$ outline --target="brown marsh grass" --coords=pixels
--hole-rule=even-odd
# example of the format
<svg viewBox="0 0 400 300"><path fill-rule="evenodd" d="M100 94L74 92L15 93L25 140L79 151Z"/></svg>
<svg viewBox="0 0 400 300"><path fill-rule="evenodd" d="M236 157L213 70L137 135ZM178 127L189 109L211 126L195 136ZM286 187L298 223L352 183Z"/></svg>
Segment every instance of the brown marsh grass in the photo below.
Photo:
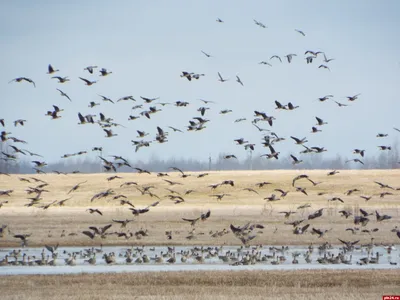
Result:
<svg viewBox="0 0 400 300"><path fill-rule="evenodd" d="M337 237L349 240L356 238L368 243L372 235L367 233L354 235L345 228L353 227L352 218L346 219L339 215L338 210L348 209L355 215L359 215L359 207L373 214L375 210L393 216L391 220L377 223L373 215L366 229L380 228L373 236L377 243L397 243L398 239L391 229L399 223L400 204L399 191L380 188L374 181L379 181L390 185L395 188L400 187L400 170L342 170L334 176L327 176L328 170L317 170L297 171L280 170L278 171L232 171L210 172L208 176L197 178L198 172L188 172L192 175L182 179L179 172L170 172L168 177L159 178L156 174L116 173L123 179L107 180L113 173L102 174L36 175L1 175L0 190L12 189L11 197L1 196L0 201L8 200L0 210L1 224L7 224L11 232L0 240L0 246L18 246L20 242L11 236L17 233L31 233L30 246L57 243L64 245L134 244L147 245L183 244L187 245L222 244L236 244L240 243L231 233L217 238L212 238L209 234L225 229L229 230L229 224L240 225L250 222L262 223L265 227L252 242L256 244L303 244L325 242L337 243ZM92 196L109 188L113 189L116 195L125 195L137 208L143 208L158 200L147 195L142 195L134 185L120 187L123 182L134 181L140 186L155 186L151 191L160 197L160 205L150 208L150 212L136 217L132 215L127 205L121 206L119 200L113 200L112 196L90 202ZM92 240L80 233L90 226L103 226L112 222L112 219L135 219L124 229L120 229L119 224L114 224L110 232L121 231L134 232L140 229L148 229L149 236L139 239L134 238L126 239L111 235L104 239L96 238ZM307 234L297 236L292 233L292 226L284 225L284 221L290 221L305 218L319 208L325 208L323 217L308 222L314 227L322 229L333 229L320 239L316 235ZM46 181L49 185L43 188L49 191L42 193L41 205L71 197L62 208L52 206L46 210L35 207L25 207L28 202L26 188L39 185L29 178L34 177ZM211 209L211 216L206 222L198 222L193 240L186 238L192 227L180 218L194 218ZM296 182L296 186L306 187L308 196L296 191L292 184L292 180L295 176L306 173L314 182L323 182L316 186L303 179ZM286 197L276 202L268 202L263 199L273 193L279 196L275 188L291 191ZM177 204L165 197L170 192L165 188L169 188L181 194L185 202ZM225 180L234 180L235 186L224 185L212 191L209 185L220 183ZM88 207L101 209L103 217L86 211ZM280 212L289 210L296 211L288 220ZM76 184L85 181L80 188L68 195L68 191ZM227 193L220 202L209 195ZM348 196L344 194L347 190L356 188L361 191ZM261 188L256 187L255 183L265 181L272 183ZM342 198L344 203L327 201L334 196ZM381 198L377 195L385 190L394 194ZM311 208L296 210L298 206L309 203ZM360 195L374 195L370 201L365 201ZM173 231L171 241L166 238L165 231ZM162 179L167 179L181 184L172 186ZM258 194L244 190L244 188L254 188ZM30 183L19 181L21 177L30 179ZM188 190L195 190L190 195L183 195ZM60 237L64 229L66 237Z"/></svg>
<svg viewBox="0 0 400 300"><path fill-rule="evenodd" d="M32 300L41 299L77 299L81 300L88 299L220 299L381 299L383 294L400 294L400 278L398 270L349 270L345 271L323 270L304 270L302 271L249 271L163 272L103 274L63 275L9 276L3 276L0 285L1 299L5 300L18 299Z"/></svg>

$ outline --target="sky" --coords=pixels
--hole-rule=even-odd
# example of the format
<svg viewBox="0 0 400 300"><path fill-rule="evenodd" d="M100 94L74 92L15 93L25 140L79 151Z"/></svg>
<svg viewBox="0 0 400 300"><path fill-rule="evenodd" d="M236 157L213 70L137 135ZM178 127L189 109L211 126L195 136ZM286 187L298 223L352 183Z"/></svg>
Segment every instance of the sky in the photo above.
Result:
<svg viewBox="0 0 400 300"><path fill-rule="evenodd" d="M327 148L326 156L342 155L353 158L353 148L365 149L368 156L379 155L378 145L393 145L400 136L392 127L400 127L399 111L400 67L400 1L345 0L329 1L310 0L276 1L257 0L251 1L106 1L27 1L4 1L0 3L1 91L0 118L6 121L5 129L10 135L28 141L28 145L14 144L18 147L43 155L45 162L59 162L62 155L88 150L87 158L95 157L99 154L91 152L92 147L103 147L105 155L122 155L131 161L140 160L181 158L205 161L222 153L234 154L241 160L249 155L243 146L237 146L233 139L242 138L256 145L254 154L270 153L261 144L262 134L251 124L256 110L276 117L272 127L263 121L256 124L287 139L274 146L277 151L298 156L302 149L289 136L309 139L307 145ZM78 111L84 115L101 113L124 126L112 127L117 136L108 139L99 124L78 125ZM153 141L150 146L136 152L130 140L138 140L136 129L150 133L142 140L154 140L158 126L168 132L168 142L161 144ZM210 120L203 131L187 132L189 120L200 115L197 109L202 106L209 107L204 117ZM162 110L151 117L128 121L128 115L140 116L140 112L149 108L139 96L158 99L151 104ZM306 50L321 51L334 60L324 64L321 54L310 64L305 63ZM46 72L49 64L59 70L54 76L67 76L71 80L62 84ZM300 107L292 111L275 110L275 99L284 104L290 102ZM63 109L59 119L53 120L44 114L55 105ZM200 79L190 81L181 77L182 71L204 74ZM311 127L316 125L316 115L329 124L319 127L323 132L311 133ZM29 77L36 83L36 88L28 82L9 82L16 77ZM113 73L104 77L99 76L99 68L105 68ZM88 87L78 77L99 81ZM83 69L90 65L99 66L92 75ZM25 126L14 126L13 120L26 119ZM137 101L115 101L131 94ZM329 100L319 103L318 98L330 94L335 96ZM179 107L172 104L178 101L190 102L187 107ZM99 94L113 99L115 104L102 101ZM284 58L288 54L296 54L290 64ZM68 94L72 102L59 94L57 88ZM352 103L345 97L360 94ZM93 108L87 107L91 101L101 104ZM168 126L179 128L184 133L171 131ZM228 81L218 82L218 72ZM134 105L144 104L142 109L131 110ZM377 133L387 133L388 137L376 138ZM223 115L218 112L230 108L231 113ZM236 82L236 74L242 79L243 86ZM254 19L264 24L266 29L256 25ZM349 105L340 108L334 101ZM269 59L278 54L283 60ZM234 123L238 118L246 118L244 122ZM329 69L317 68L322 64L328 65ZM258 64L262 61L269 62L272 66ZM204 104L199 99L216 102ZM304 31L305 37L294 30ZM207 58L201 51L213 56ZM32 159L18 155L22 159Z"/></svg>

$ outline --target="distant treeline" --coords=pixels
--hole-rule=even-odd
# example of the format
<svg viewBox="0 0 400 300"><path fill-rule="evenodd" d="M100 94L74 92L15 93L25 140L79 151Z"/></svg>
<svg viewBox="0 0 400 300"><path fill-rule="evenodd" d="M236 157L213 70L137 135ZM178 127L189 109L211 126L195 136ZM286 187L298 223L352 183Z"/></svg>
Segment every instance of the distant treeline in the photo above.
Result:
<svg viewBox="0 0 400 300"><path fill-rule="evenodd" d="M304 161L296 165L292 164L292 159L289 155L285 156L279 156L279 159L267 159L255 153L250 153L246 159L239 160L235 158L225 159L226 154L222 153L217 157L208 157L203 161L193 159L171 158L166 160L153 157L147 161L133 160L127 160L132 167L123 166L117 169L117 172L137 172L132 168L136 167L148 170L152 172L167 172L171 166L177 167L185 171L254 170L295 169L364 169L393 169L400 168L400 160L398 148L395 146L389 151L381 151L378 156L371 157L367 156L365 157L355 154L350 157L344 157L338 154L333 158L318 153L304 154L297 158ZM45 172L50 173L55 171L69 173L73 172L88 173L96 173L105 172L103 166L103 162L96 154L96 158L89 154L62 159L58 162L49 164L41 169ZM28 156L22 160L20 154L18 160L6 160L2 159L0 162L0 172L18 174L28 174L35 173L34 166L31 161L35 160L42 161L41 157ZM357 162L349 161L355 158L359 158L364 164ZM105 156L107 160L113 161L115 159Z"/></svg>

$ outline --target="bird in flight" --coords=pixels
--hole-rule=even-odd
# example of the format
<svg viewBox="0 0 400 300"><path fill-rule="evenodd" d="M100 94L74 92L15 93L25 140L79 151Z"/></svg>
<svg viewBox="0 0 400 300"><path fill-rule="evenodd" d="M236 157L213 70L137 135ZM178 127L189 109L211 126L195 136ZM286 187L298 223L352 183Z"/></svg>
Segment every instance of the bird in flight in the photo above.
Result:
<svg viewBox="0 0 400 300"><path fill-rule="evenodd" d="M361 93L357 94L353 96L347 96L346 98L350 101L354 101L359 98L357 97L362 94L359 94Z"/></svg>
<svg viewBox="0 0 400 300"><path fill-rule="evenodd" d="M224 82L228 80L229 79L223 79L223 78L219 72L218 71L219 81Z"/></svg>
<svg viewBox="0 0 400 300"><path fill-rule="evenodd" d="M268 65L272 67L273 66L269 63L265 61L262 61L258 64L261 64Z"/></svg>
<svg viewBox="0 0 400 300"><path fill-rule="evenodd" d="M317 68L322 68L326 69L330 71L330 68L327 66L322 64Z"/></svg>
<svg viewBox="0 0 400 300"><path fill-rule="evenodd" d="M26 81L33 84L34 86L35 87L36 87L35 83L32 79L25 77L19 77L17 78L16 78L10 81L9 83L14 82L14 81L17 82Z"/></svg>
<svg viewBox="0 0 400 300"><path fill-rule="evenodd" d="M48 70L47 74L52 74L59 71L58 69L54 69L50 63L48 66Z"/></svg>
<svg viewBox="0 0 400 300"><path fill-rule="evenodd" d="M91 81L87 79L80 77L79 77L81 80L85 82L87 86L90 86L97 82L98 81Z"/></svg>
<svg viewBox="0 0 400 300"><path fill-rule="evenodd" d="M236 77L237 78L236 81L242 85L243 86L244 86L241 80L237 74Z"/></svg>
<svg viewBox="0 0 400 300"><path fill-rule="evenodd" d="M266 28L266 26L262 23L254 19L255 24L261 27L262 28Z"/></svg>
<svg viewBox="0 0 400 300"><path fill-rule="evenodd" d="M97 66L89 66L83 69L86 70L91 74L93 74L94 69L99 67Z"/></svg>
<svg viewBox="0 0 400 300"><path fill-rule="evenodd" d="M202 53L207 57L211 57L213 56L201 50Z"/></svg>
<svg viewBox="0 0 400 300"><path fill-rule="evenodd" d="M60 89L56 89L61 93L61 96L63 96L67 98L68 100L72 102L72 101L68 95L61 90Z"/></svg>
<svg viewBox="0 0 400 300"><path fill-rule="evenodd" d="M305 33L303 31L296 29L294 30L304 36L305 36Z"/></svg>

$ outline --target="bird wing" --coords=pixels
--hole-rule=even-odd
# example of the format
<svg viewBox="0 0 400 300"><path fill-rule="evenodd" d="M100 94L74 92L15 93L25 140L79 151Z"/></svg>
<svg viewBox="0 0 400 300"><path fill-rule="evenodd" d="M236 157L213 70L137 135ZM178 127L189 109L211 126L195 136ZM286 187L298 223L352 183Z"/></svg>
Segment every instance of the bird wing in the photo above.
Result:
<svg viewBox="0 0 400 300"><path fill-rule="evenodd" d="M87 79L80 77L79 78L88 84L92 83Z"/></svg>

